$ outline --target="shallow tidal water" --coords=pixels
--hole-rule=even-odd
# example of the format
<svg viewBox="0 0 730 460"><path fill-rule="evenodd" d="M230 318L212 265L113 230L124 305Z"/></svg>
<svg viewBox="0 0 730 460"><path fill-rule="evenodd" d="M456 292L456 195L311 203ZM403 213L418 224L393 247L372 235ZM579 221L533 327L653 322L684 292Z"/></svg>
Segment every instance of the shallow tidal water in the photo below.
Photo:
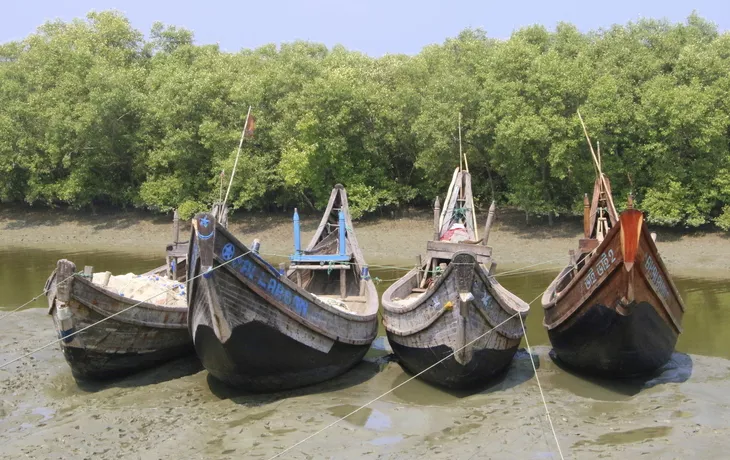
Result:
<svg viewBox="0 0 730 460"><path fill-rule="evenodd" d="M287 454L283 458L559 458L526 351L520 351L507 373L483 388L466 393L443 391L417 380L399 386L411 377L395 363L389 362L380 338L363 363L339 379L299 390L269 395L240 393L209 377L193 356L125 379L101 384L75 383L56 345L27 360L0 371L0 458L119 458L159 458L187 452L190 458L269 458L386 392L391 393ZM526 301L535 299L527 322L528 336L565 458L647 458L684 458L688 455L721 457L730 446L730 315L730 281L675 276L674 280L685 302L684 330L670 366L651 380L613 382L588 378L565 371L550 360L539 297L559 270L530 271L499 276L500 283ZM41 293L45 281L60 257L69 258L80 268L92 264L96 271L145 272L163 263L159 254L141 255L111 252L0 249L0 310L10 310ZM51 321L39 307L47 305L43 296L28 307L32 310L18 313L0 324L0 363L55 339ZM406 271L380 267L388 262L371 261L371 276L379 278L379 293ZM506 265L500 267L498 273L520 268Z"/></svg>
<svg viewBox="0 0 730 460"><path fill-rule="evenodd" d="M45 281L61 257L74 261L79 271L86 265L94 266L95 271L110 271L115 274L140 273L151 270L165 262L159 254L142 255L118 252L86 251L82 250L70 251L39 249L0 249L0 311L12 309L28 301L42 292ZM683 320L683 329L676 350L687 353L730 358L730 323L730 272L727 279L708 279L689 277L672 277L687 307ZM499 273L518 270L519 266L499 266L498 279L504 286L527 302L533 301L527 321L528 339L531 345L549 345L548 336L542 325L542 314L540 300L543 291L560 270L542 270L535 268L499 276ZM396 279L406 273L405 269L382 268L382 266L394 266L386 262L371 260L371 274L377 282L377 289L381 295ZM42 296L27 307L43 307L47 304ZM271 258L274 263L284 260L278 258ZM381 324L380 335L385 334Z"/></svg>

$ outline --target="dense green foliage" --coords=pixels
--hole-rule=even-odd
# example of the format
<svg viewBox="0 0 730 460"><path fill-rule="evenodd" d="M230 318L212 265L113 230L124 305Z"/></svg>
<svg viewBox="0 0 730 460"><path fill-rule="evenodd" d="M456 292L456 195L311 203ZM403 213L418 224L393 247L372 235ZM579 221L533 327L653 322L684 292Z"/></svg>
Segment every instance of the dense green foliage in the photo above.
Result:
<svg viewBox="0 0 730 460"><path fill-rule="evenodd" d="M106 204L166 210L179 207L187 216L218 198L221 170L231 171L247 107L252 104L257 121L255 136L245 142L230 201L236 208L272 210L298 206L322 207L336 181L347 185L355 215L395 206L427 203L444 190L458 161L457 113L462 113L463 141L479 200L512 205L531 213L571 213L581 209L582 194L592 189L594 170L576 113L580 108L593 139L601 142L604 171L611 177L618 204L631 190L654 224L695 226L711 222L730 230L730 36L693 14L683 25L649 19L584 34L568 23L550 31L539 25L521 29L504 41L489 39L482 30L468 30L442 44L429 46L414 56L395 55L373 58L344 48L301 42L224 54L215 45L197 46L190 31L156 24L147 39L117 12L90 13L85 20L47 23L23 41L0 45L0 201L84 207Z"/></svg>

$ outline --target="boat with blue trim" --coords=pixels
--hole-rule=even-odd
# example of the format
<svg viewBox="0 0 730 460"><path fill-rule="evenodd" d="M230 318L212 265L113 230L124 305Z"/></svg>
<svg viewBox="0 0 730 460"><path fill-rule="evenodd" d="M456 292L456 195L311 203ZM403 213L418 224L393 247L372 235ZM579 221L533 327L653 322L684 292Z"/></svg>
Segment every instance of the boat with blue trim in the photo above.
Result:
<svg viewBox="0 0 730 460"><path fill-rule="evenodd" d="M353 230L345 188L338 184L333 190L319 226L306 250L301 248L298 213L294 214L295 253L291 256L289 267L271 265L259 252L258 241L249 248L218 223L214 213L200 213L194 219L189 253L188 298L190 309L188 325L198 355L206 369L216 378L230 385L251 391L274 391L294 388L325 381L346 372L362 359L377 334L378 296Z"/></svg>

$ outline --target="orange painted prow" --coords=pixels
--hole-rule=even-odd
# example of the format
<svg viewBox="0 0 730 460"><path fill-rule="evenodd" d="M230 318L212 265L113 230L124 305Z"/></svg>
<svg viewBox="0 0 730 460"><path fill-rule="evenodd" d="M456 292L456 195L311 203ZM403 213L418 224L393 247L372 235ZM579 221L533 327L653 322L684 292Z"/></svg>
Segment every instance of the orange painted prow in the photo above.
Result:
<svg viewBox="0 0 730 460"><path fill-rule="evenodd" d="M643 221L643 213L635 209L627 209L619 215L621 247L624 265L628 273L631 271L636 260Z"/></svg>

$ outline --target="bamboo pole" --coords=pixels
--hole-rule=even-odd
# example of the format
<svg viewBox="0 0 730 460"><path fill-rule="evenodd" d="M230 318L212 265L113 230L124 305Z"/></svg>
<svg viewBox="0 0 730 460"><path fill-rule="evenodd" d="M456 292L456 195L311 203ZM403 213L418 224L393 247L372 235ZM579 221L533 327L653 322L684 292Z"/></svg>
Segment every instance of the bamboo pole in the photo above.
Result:
<svg viewBox="0 0 730 460"><path fill-rule="evenodd" d="M583 119L578 109L577 114L580 121L592 155L596 168L598 169L599 177L602 177L602 174L600 162L594 150Z"/></svg>
<svg viewBox="0 0 730 460"><path fill-rule="evenodd" d="M605 176L602 172L601 168L600 153L600 143L599 146L599 151L598 155L594 150L584 122L579 110L577 110L577 114L581 123L583 130L591 151L595 166L598 172L598 177L600 178L602 187L604 192L608 192L609 188L606 182ZM607 201L612 201L612 196L610 200Z"/></svg>
<svg viewBox="0 0 730 460"><path fill-rule="evenodd" d="M249 106L241 136L238 149L230 179L228 187L226 191L225 199L223 201L223 207L224 209L232 185L236 170L239 159L243 141L245 136L245 133L247 129L248 123L250 116L252 107Z"/></svg>
<svg viewBox="0 0 730 460"><path fill-rule="evenodd" d="M439 226L440 214L441 212L439 199L437 196L434 205L434 232L433 241L439 241L440 237L440 224Z"/></svg>
<svg viewBox="0 0 730 460"><path fill-rule="evenodd" d="M462 152L461 131L461 113L459 112L458 122L458 126L459 146L459 153L460 171L463 170L462 159Z"/></svg>
<svg viewBox="0 0 730 460"><path fill-rule="evenodd" d="M584 196L584 238L590 238L591 219L590 212L590 202L587 193Z"/></svg>

